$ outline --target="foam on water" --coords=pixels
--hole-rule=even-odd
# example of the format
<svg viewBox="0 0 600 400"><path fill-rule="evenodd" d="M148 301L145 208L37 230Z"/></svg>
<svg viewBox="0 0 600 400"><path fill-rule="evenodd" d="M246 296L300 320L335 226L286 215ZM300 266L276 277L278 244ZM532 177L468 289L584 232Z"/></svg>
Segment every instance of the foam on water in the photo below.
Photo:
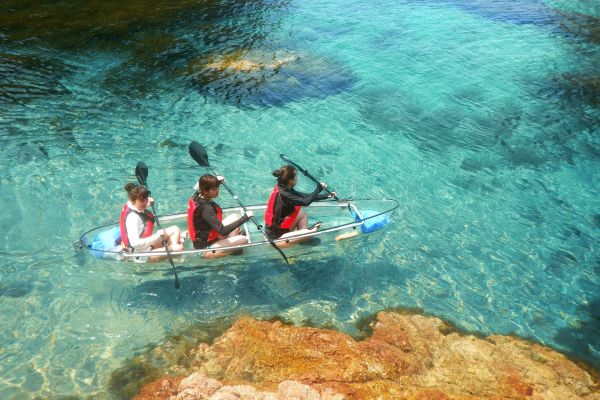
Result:
<svg viewBox="0 0 600 400"><path fill-rule="evenodd" d="M0 398L115 395L108 387L110 376L130 358L178 332L240 314L334 327L357 335L357 321L387 307L417 307L471 332L513 334L539 341L599 366L600 204L597 180L600 163L598 81L598 43L587 22L598 17L583 4L554 2L418 1L361 2L224 2L194 9L183 18L135 25L131 33L87 33L74 44L61 35L26 39L22 31L13 39L9 30L0 36L0 106L0 221L5 233L0 236ZM206 145L210 160L247 204L265 202L274 183L270 171L279 166L282 151L344 195L397 198L402 207L382 234L346 243L334 254L315 254L288 267L277 260L253 261L245 265L224 261L209 268L187 265L180 271L181 290L176 292L168 264L148 266L116 264L73 253L71 244L87 229L116 220L125 197L124 183L135 180L134 167L140 159L149 166L149 182L159 213L182 212L197 177L204 172L186 153L191 139ZM224 206L235 204L223 191L219 202ZM301 177L301 187L308 191L312 185Z"/></svg>

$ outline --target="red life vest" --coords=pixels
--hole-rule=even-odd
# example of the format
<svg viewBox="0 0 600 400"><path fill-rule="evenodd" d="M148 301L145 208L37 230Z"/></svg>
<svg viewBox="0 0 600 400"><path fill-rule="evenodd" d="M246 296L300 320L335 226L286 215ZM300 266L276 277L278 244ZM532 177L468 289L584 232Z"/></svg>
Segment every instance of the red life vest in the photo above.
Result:
<svg viewBox="0 0 600 400"><path fill-rule="evenodd" d="M265 223L269 228L273 225L275 201L279 192L278 186L276 185L273 190L272 194L270 196L264 216ZM279 228L284 229L289 229L292 225L300 211L301 207L299 206L295 206L294 211L289 215L284 217L279 227Z"/></svg>
<svg viewBox="0 0 600 400"><path fill-rule="evenodd" d="M210 205L212 203L210 202L195 196L189 199L188 204L187 214L188 218L188 229L189 235L193 242L197 240L196 232L196 228L194 225L194 215L195 211L199 204L195 202L197 198L201 201L203 200ZM209 231L207 242L209 243L218 239L219 239L219 235L217 231L213 229ZM222 209L216 203L212 202L214 206L217 218L220 221L222 221Z"/></svg>
<svg viewBox="0 0 600 400"><path fill-rule="evenodd" d="M134 212L142 218L144 226L144 229L141 235L141 238L151 237L154 225L154 215L148 210L141 212L131 208L130 209L127 203L123 207L122 211L120 215L120 229L122 241L122 245L126 248L130 249L131 248L127 233L126 224L126 219L129 213Z"/></svg>

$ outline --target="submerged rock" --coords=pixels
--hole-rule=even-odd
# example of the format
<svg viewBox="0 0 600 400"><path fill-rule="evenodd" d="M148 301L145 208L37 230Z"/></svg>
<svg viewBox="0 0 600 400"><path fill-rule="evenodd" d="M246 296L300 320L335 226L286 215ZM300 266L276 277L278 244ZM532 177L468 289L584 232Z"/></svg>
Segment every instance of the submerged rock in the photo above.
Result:
<svg viewBox="0 0 600 400"><path fill-rule="evenodd" d="M293 54L277 58L274 57L270 60L264 60L264 61L245 58L244 52L238 51L224 57L220 57L210 62L206 65L206 68L222 72L228 69L237 72L250 72L265 69L269 69L273 70L291 62L295 62L298 58L298 56Z"/></svg>
<svg viewBox="0 0 600 400"><path fill-rule="evenodd" d="M588 75L570 74L565 74L555 79L557 85L562 96L569 100L579 102L585 102L593 107L600 108L600 76L598 73Z"/></svg>
<svg viewBox="0 0 600 400"><path fill-rule="evenodd" d="M209 1L183 0L168 2L159 2L143 0L127 4L117 0L92 0L84 2L73 0L57 2L24 2L17 0L7 0L2 3L3 11L0 15L0 24L3 33L9 40L28 42L42 42L46 45L58 48L79 50L83 48L99 46L102 42L123 43L129 41L144 28L151 27L156 31L172 24L186 15L195 15L203 10L197 4L208 6Z"/></svg>
<svg viewBox="0 0 600 400"><path fill-rule="evenodd" d="M373 334L362 342L338 331L286 325L280 322L258 321L248 317L241 318L211 345L201 343L190 355L190 369L195 372L187 377L168 377L160 378L143 387L136 399L294 399L591 399L600 400L598 372L584 369L554 350L513 337L494 335L484 338L460 334L439 319L417 315L403 315L392 312L381 312L370 326Z"/></svg>
<svg viewBox="0 0 600 400"><path fill-rule="evenodd" d="M344 92L352 87L356 79L354 73L336 61L308 54L300 55L282 51L263 51L239 50L226 55L213 58L200 57L188 64L188 78L193 86L202 94L217 100L238 106L279 106L306 98L322 98Z"/></svg>

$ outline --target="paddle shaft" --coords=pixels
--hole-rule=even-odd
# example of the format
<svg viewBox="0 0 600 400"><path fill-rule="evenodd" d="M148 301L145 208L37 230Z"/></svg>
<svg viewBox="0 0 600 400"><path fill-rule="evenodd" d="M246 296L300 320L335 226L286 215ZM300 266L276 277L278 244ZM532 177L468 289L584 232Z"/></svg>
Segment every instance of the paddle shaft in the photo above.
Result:
<svg viewBox="0 0 600 400"><path fill-rule="evenodd" d="M175 278L175 286L178 290L180 287L179 279L177 273L173 260L173 259L168 246L168 242L165 236L165 232L163 230L162 242L165 248L169 262L172 267ZM147 174L147 168L144 164L140 162L136 167L136 176L140 184L148 187L146 182ZM155 216L156 223L159 230L162 229L160 222L155 212L154 203L151 204L152 211Z"/></svg>
<svg viewBox="0 0 600 400"><path fill-rule="evenodd" d="M172 266L173 272L175 276L175 285L178 290L180 287L179 280L174 262L168 246L168 241L165 236L166 232L164 231L163 230L162 242L165 248L170 265ZM158 229L162 229L161 225L157 216L155 219ZM155 208L154 209L154 204L153 202L151 206L153 214L156 215Z"/></svg>
<svg viewBox="0 0 600 400"><path fill-rule="evenodd" d="M289 159L286 155L282 154L280 154L280 158L284 161L289 163L296 167L299 171L303 173L303 175L307 177L316 183L320 185L321 183L306 170L296 163ZM333 192L326 188L323 189L329 194L333 194ZM334 195L333 198L337 201L341 200L336 196L338 195Z"/></svg>
<svg viewBox="0 0 600 400"><path fill-rule="evenodd" d="M251 216L250 219L267 240L281 255L289 266L289 261L287 257L283 252L268 236L264 231L262 227L255 218L254 216ZM247 213L247 209L240 199L238 198L224 181L221 181L221 183L236 201L246 214ZM211 167L211 170L215 176L220 176L215 169Z"/></svg>

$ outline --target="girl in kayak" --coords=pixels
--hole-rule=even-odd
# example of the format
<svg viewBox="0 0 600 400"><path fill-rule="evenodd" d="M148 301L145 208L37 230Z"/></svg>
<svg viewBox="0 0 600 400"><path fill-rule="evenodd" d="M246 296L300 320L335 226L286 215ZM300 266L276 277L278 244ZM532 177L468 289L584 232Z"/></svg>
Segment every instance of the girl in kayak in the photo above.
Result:
<svg viewBox="0 0 600 400"><path fill-rule="evenodd" d="M146 207L154 201L150 196L150 192L145 186L129 183L125 185L129 201L124 205L120 217L120 226L122 242L122 246L127 250L135 252L165 251L164 243L168 242L169 250L174 251L178 251L183 250L183 246L180 242L180 229L176 226L171 226L165 229L159 229L153 235L154 220L154 216ZM135 261L145 262L148 257L138 257ZM157 261L159 258L152 257L152 261Z"/></svg>
<svg viewBox="0 0 600 400"><path fill-rule="evenodd" d="M309 206L313 201L326 199L335 196L335 192L328 194L321 194L319 193L328 187L323 182L318 184L313 192L309 194L299 192L294 189L298 181L297 170L294 166L289 165L285 165L274 171L273 176L277 177L277 183L269 199L265 214L266 232L270 239L274 239L290 237L316 232L322 223L317 222L308 228L308 215L300 208L303 206ZM294 243L278 243L278 246L283 247ZM297 242L302 240L300 239L294 241Z"/></svg>
<svg viewBox="0 0 600 400"><path fill-rule="evenodd" d="M247 237L240 234L240 226L249 220L253 213L249 211L241 217L237 214L232 214L223 219L222 210L220 206L212 200L219 196L219 186L224 179L220 176L216 177L212 175L206 174L200 177L197 190L188 203L188 224L189 234L195 249L229 247L244 244L248 242ZM214 253L209 251L203 255L208 258L216 258L225 256L234 252L232 251L219 251Z"/></svg>

